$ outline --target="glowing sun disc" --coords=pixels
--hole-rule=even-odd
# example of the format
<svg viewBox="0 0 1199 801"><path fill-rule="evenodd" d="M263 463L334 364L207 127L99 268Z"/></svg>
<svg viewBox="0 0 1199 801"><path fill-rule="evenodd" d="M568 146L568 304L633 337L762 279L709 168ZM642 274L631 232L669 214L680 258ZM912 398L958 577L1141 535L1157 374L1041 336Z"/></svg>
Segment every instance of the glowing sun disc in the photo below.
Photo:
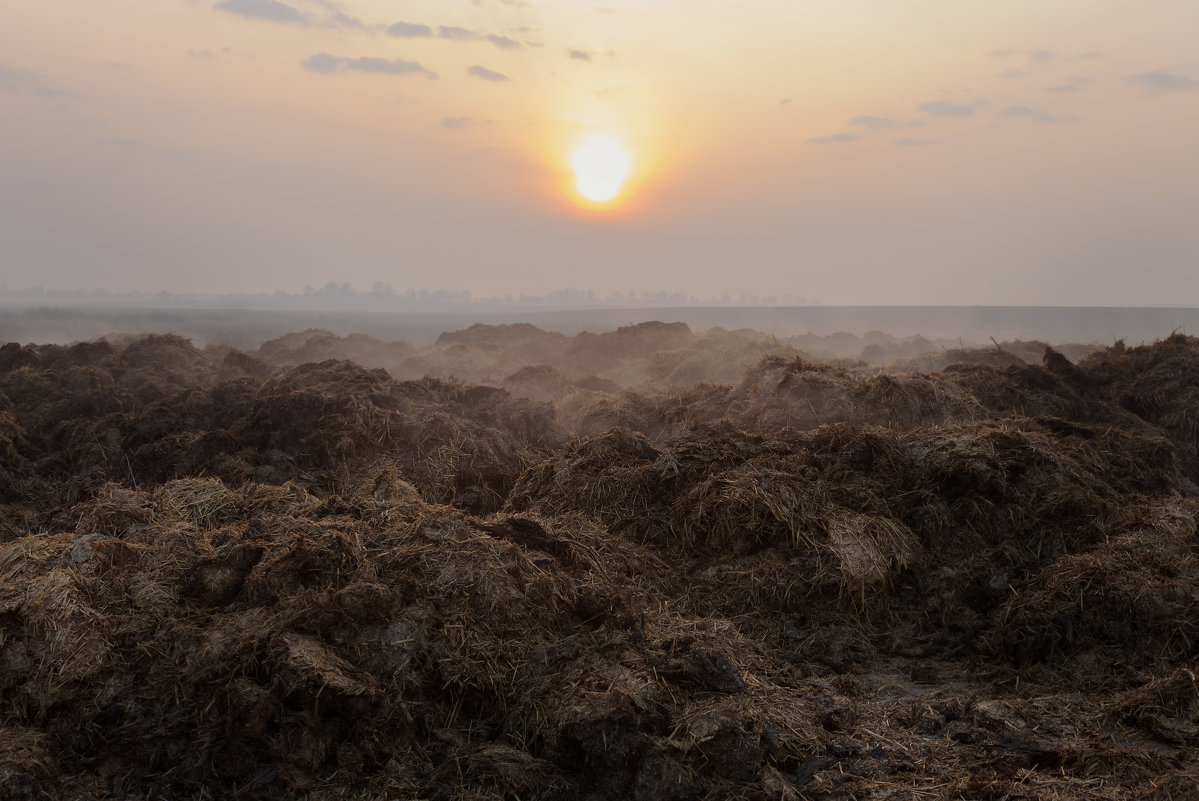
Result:
<svg viewBox="0 0 1199 801"><path fill-rule="evenodd" d="M610 200L618 194L630 171L630 160L622 145L614 138L606 136L597 136L588 140L575 151L571 159L571 165L576 177L576 188L583 197L597 203Z"/></svg>

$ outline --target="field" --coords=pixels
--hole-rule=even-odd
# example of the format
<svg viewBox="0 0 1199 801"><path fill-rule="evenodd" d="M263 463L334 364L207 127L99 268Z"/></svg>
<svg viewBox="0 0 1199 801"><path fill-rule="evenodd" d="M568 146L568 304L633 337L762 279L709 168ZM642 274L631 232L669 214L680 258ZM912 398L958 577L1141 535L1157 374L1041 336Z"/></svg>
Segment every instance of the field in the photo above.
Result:
<svg viewBox="0 0 1199 801"><path fill-rule="evenodd" d="M1196 799L1199 791L1199 339L1178 334L1138 347L1004 341L979 350L885 335L849 342L647 322L602 334L558 334L525 324L471 325L423 346L309 329L244 350L164 334L0 349L0 799L991 799Z"/></svg>

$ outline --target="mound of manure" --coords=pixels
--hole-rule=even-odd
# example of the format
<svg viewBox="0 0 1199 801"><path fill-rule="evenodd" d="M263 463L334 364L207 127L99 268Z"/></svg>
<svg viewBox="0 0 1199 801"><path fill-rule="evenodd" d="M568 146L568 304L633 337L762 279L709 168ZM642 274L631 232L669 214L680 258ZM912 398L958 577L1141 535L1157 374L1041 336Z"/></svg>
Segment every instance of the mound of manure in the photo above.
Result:
<svg viewBox="0 0 1199 801"><path fill-rule="evenodd" d="M965 365L930 374L871 375L794 358L764 359L737 383L606 395L577 388L545 403L519 399L503 389L432 378L401 382L388 372L337 359L273 367L233 350L195 348L174 336L124 342L0 348L0 799L463 799L1063 799L1192 798L1199 786L1199 535L1188 394L1199 382L1196 340L1178 336L1145 348L1111 348L1075 363L1049 349L1039 365ZM522 373L531 382L566 375L558 366ZM672 332L647 329L610 340L621 341Z"/></svg>

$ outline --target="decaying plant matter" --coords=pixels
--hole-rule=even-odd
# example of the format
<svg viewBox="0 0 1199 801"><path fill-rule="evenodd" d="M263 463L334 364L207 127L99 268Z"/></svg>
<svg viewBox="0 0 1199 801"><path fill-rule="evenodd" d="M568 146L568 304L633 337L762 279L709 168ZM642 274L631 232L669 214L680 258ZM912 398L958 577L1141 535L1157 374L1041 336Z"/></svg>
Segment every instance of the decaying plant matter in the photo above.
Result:
<svg viewBox="0 0 1199 801"><path fill-rule="evenodd" d="M881 373L819 363L791 352L759 360L734 382L618 388L552 367L514 372L503 388L397 375L344 360L337 339L295 336L247 354L160 335L116 343L0 347L0 799L382 799L1181 799L1199 796L1199 548L1196 458L1199 340L1175 335L1148 347L1102 349L1075 363L1051 349L1040 365L994 357L933 372ZM698 369L694 335L675 326L571 340L526 327L457 331L438 348L538 347L549 362L575 353L593 376L641 358L681 376ZM353 346L382 360L379 346L353 339ZM654 335L670 347L640 353Z"/></svg>

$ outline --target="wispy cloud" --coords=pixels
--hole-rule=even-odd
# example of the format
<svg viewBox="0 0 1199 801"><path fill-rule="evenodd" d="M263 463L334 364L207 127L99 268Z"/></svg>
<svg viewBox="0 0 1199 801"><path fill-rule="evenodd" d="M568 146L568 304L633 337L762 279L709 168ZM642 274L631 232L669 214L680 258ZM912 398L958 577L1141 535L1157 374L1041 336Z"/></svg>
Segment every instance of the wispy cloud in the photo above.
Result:
<svg viewBox="0 0 1199 801"><path fill-rule="evenodd" d="M1091 83L1091 79L1081 76L1073 76L1068 78L1062 83L1052 86L1046 87L1045 91L1058 94L1063 94L1072 93L1078 91Z"/></svg>
<svg viewBox="0 0 1199 801"><path fill-rule="evenodd" d="M936 101L922 104L917 107L918 111L940 116L955 116L959 117L972 116L975 110L973 105L959 104L947 101Z"/></svg>
<svg viewBox="0 0 1199 801"><path fill-rule="evenodd" d="M437 30L438 38L456 41L473 41L480 38L479 34L471 30L454 26L439 26Z"/></svg>
<svg viewBox="0 0 1199 801"><path fill-rule="evenodd" d="M858 138L856 134L849 132L842 132L834 135L811 138L806 140L806 144L818 145L822 145L840 143L848 143L856 141Z"/></svg>
<svg viewBox="0 0 1199 801"><path fill-rule="evenodd" d="M37 96L49 98L58 97L63 98L71 96L69 92L62 91L54 87L45 77L30 71L0 64L0 91L15 93L28 92Z"/></svg>
<svg viewBox="0 0 1199 801"><path fill-rule="evenodd" d="M430 79L436 79L438 75L417 62L407 61L400 59L389 60L381 58L369 57L350 58L333 56L322 52L309 57L302 65L306 70L327 75L346 70L370 74L395 76L414 75L423 75Z"/></svg>
<svg viewBox="0 0 1199 801"><path fill-rule="evenodd" d="M897 123L894 119L884 117L867 115L862 115L849 120L848 124L851 126L857 126L864 127L871 130L887 130L899 127Z"/></svg>
<svg viewBox="0 0 1199 801"><path fill-rule="evenodd" d="M398 38L425 38L434 37L447 40L461 42L470 42L484 40L501 49L514 50L522 47L521 42L506 36L493 34L483 35L473 30L454 26L439 26L435 28L425 24L413 23L401 21L388 26L385 31L388 35Z"/></svg>
<svg viewBox="0 0 1199 801"><path fill-rule="evenodd" d="M384 29L388 36L400 38L411 38L432 37L433 31L431 27L427 25L404 22L398 22Z"/></svg>
<svg viewBox="0 0 1199 801"><path fill-rule="evenodd" d="M307 17L297 9L278 0L224 0L213 5L214 9L238 15L247 18L286 23L303 23L307 21Z"/></svg>
<svg viewBox="0 0 1199 801"><path fill-rule="evenodd" d="M1159 71L1134 74L1128 79L1136 84L1147 88L1151 94L1156 95L1199 89L1199 82L1188 77L1168 73Z"/></svg>
<svg viewBox="0 0 1199 801"><path fill-rule="evenodd" d="M1014 68L1009 68L1009 69L996 73L996 77L1007 79L1014 79L1022 77L1026 74L1022 71Z"/></svg>
<svg viewBox="0 0 1199 801"><path fill-rule="evenodd" d="M323 9L326 13L326 18L320 23L324 27L364 31L372 30L372 26L368 26L360 20L347 14L335 3L330 0L308 0Z"/></svg>
<svg viewBox="0 0 1199 801"><path fill-rule="evenodd" d="M333 74L349 60L347 59L333 56L327 53L322 52L311 56L301 64L304 69L322 74Z"/></svg>
<svg viewBox="0 0 1199 801"><path fill-rule="evenodd" d="M348 69L371 74L396 75L422 74L432 78L437 78L436 74L417 62L407 61L399 59L390 60L374 57L361 57L353 59L344 59L344 64Z"/></svg>
<svg viewBox="0 0 1199 801"><path fill-rule="evenodd" d="M473 117L464 116L462 117L447 117L442 119L439 123L440 127L450 130L459 131L471 129L486 126L491 122L488 120L479 120Z"/></svg>
<svg viewBox="0 0 1199 801"><path fill-rule="evenodd" d="M215 51L208 49L188 49L188 55L194 58L204 60L211 60L216 58L220 55L228 55L232 53L231 47L222 47L219 51Z"/></svg>
<svg viewBox="0 0 1199 801"><path fill-rule="evenodd" d="M903 147L917 148L920 147L929 147L936 144L935 140L931 140L912 138L902 138L894 140L894 144Z"/></svg>
<svg viewBox="0 0 1199 801"><path fill-rule="evenodd" d="M592 61L592 55L589 51L574 49L568 49L568 57L573 60Z"/></svg>
<svg viewBox="0 0 1199 801"><path fill-rule="evenodd" d="M1030 62L1045 63L1054 60L1057 56L1056 52L1040 49L1034 50L1006 49L992 50L989 55L995 58L1004 59L1021 56Z"/></svg>
<svg viewBox="0 0 1199 801"><path fill-rule="evenodd" d="M521 43L513 39L506 36L490 34L485 37L486 40L500 49L509 50L520 49Z"/></svg>
<svg viewBox="0 0 1199 801"><path fill-rule="evenodd" d="M361 31L372 29L360 20L345 13L334 0L297 0L295 5L279 0L223 0L212 5L213 9L237 15L245 18L311 27ZM308 12L296 6L307 6Z"/></svg>
<svg viewBox="0 0 1199 801"><path fill-rule="evenodd" d="M1006 119L1017 119L1051 123L1055 123L1058 121L1055 116L1046 112L1038 111L1032 109L1026 106L1018 105L1006 107L999 116Z"/></svg>
<svg viewBox="0 0 1199 801"><path fill-rule="evenodd" d="M510 80L509 77L501 73L490 70L480 65L473 65L465 71L470 75L491 82L505 82Z"/></svg>

